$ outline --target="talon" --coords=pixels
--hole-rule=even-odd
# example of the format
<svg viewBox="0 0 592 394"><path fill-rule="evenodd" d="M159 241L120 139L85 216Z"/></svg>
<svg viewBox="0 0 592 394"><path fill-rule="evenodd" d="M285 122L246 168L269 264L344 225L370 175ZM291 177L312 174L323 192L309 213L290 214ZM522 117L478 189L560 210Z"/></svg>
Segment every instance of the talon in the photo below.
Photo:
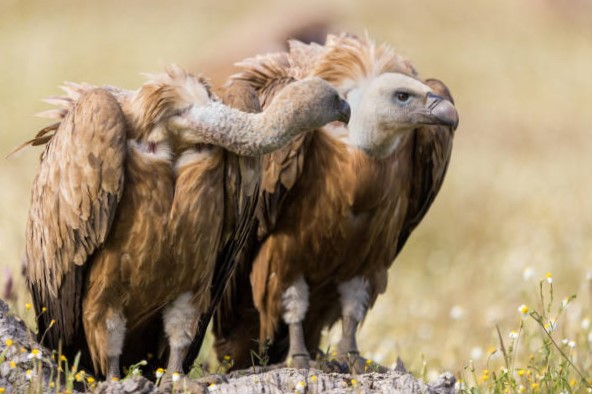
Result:
<svg viewBox="0 0 592 394"><path fill-rule="evenodd" d="M294 354L290 356L289 355L288 365L289 367L297 369L309 369L310 367L310 357L308 354L304 354L300 353L301 354Z"/></svg>

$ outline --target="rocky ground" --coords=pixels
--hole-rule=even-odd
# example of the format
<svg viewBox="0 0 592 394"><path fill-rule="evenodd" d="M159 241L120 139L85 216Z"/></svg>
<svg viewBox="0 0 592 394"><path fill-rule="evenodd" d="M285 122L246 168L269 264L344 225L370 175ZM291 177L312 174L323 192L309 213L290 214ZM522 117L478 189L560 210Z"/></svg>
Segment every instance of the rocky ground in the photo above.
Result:
<svg viewBox="0 0 592 394"><path fill-rule="evenodd" d="M382 373L375 372L353 376L348 374L328 373L313 369L303 370L270 367L264 371L252 371L248 370L223 376L218 375L197 380L182 379L174 383L169 380L164 384L157 386L152 382L140 376L135 377L116 382L103 382L97 385L92 384L94 393L162 393L174 391L181 393L286 393L427 393L455 393L455 379L451 373L445 373L433 382L426 384L410 375L400 362L397 367ZM57 387L55 376L58 366L49 351L43 348L35 341L34 336L19 318L11 315L6 304L0 299L0 393L3 387L5 393L53 393L66 390L66 382L60 382L61 388ZM73 386L79 390L71 389L72 393L84 391L84 387ZM86 380L88 386L88 376Z"/></svg>

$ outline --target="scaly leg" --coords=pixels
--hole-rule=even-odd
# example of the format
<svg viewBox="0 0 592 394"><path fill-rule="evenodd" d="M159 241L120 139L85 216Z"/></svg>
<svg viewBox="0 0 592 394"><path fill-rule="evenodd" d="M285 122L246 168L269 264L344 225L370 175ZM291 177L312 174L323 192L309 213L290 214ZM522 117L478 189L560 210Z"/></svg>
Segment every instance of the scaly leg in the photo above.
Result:
<svg viewBox="0 0 592 394"><path fill-rule="evenodd" d="M342 310L342 336L337 346L338 359L342 362L346 363L351 372L361 373L366 372L366 360L359 355L356 337L356 331L359 323L364 317L367 311L369 296L370 285L367 279L363 277L356 277L349 281L340 283L338 287Z"/></svg>
<svg viewBox="0 0 592 394"><path fill-rule="evenodd" d="M309 368L310 355L306 347L302 323L308 310L309 300L308 286L302 276L282 293L283 319L289 327L289 338L290 344L289 348L288 361L291 366L298 369Z"/></svg>

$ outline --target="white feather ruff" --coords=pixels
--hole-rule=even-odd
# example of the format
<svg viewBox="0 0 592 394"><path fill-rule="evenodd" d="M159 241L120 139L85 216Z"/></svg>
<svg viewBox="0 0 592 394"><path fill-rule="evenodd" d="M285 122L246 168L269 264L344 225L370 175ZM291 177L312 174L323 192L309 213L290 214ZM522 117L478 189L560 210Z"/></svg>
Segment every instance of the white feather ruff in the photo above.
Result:
<svg viewBox="0 0 592 394"><path fill-rule="evenodd" d="M122 353L126 330L126 320L120 312L111 311L109 318L107 318L106 323L107 330L108 334L107 355L109 357L119 357Z"/></svg>
<svg viewBox="0 0 592 394"><path fill-rule="evenodd" d="M294 324L303 321L309 306L309 295L308 286L302 275L298 280L291 285L282 295L282 304L284 309L283 318L287 324Z"/></svg>
<svg viewBox="0 0 592 394"><path fill-rule="evenodd" d="M196 326L197 310L191 302L193 296L191 292L187 292L182 294L171 304L167 307L163 314L164 326L171 348L182 348L190 345L194 335L194 329Z"/></svg>

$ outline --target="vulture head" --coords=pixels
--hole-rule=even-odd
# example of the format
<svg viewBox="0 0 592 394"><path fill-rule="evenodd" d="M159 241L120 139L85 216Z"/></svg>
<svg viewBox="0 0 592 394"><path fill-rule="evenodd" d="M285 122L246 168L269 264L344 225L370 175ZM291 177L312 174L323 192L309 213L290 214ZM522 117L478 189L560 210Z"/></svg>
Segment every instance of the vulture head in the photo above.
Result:
<svg viewBox="0 0 592 394"><path fill-rule="evenodd" d="M458 121L458 115L453 103L435 94L429 86L416 79L400 73L384 73L365 84L349 92L347 96L352 108L352 113L349 129L350 140L357 147L365 151L368 155L381 159L390 155L396 147L401 136L408 132L424 125L444 125L456 128Z"/></svg>
<svg viewBox="0 0 592 394"><path fill-rule="evenodd" d="M150 142L158 143L172 137L186 144L210 144L217 145L241 155L258 156L275 150L286 144L297 134L318 128L334 121L348 122L350 115L349 104L340 98L336 89L320 78L312 77L291 83L276 96L270 106L264 112L255 114L243 112L229 107L214 99L206 81L177 67L173 67L165 73L154 76L138 90L132 102L132 108L140 134Z"/></svg>

